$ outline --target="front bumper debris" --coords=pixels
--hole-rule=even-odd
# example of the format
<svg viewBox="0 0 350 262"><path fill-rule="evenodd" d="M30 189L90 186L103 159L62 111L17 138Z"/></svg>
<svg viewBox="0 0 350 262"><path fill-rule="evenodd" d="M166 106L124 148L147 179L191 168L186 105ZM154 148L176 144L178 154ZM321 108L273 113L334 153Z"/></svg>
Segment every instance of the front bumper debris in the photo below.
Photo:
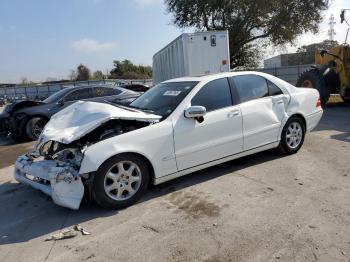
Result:
<svg viewBox="0 0 350 262"><path fill-rule="evenodd" d="M40 190L44 193L52 197L53 201L58 205L73 209L79 209L80 204L84 194L84 186L78 172L70 166L64 163L53 160L35 160L25 155L18 158L15 164L14 176L17 181L31 186L36 189Z"/></svg>

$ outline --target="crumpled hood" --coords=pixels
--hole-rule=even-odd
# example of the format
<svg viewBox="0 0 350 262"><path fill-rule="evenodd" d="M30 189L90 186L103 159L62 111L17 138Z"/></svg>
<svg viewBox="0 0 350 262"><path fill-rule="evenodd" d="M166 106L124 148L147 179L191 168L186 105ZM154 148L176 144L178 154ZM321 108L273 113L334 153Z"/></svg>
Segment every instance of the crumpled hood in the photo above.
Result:
<svg viewBox="0 0 350 262"><path fill-rule="evenodd" d="M141 111L130 109L130 110L103 103L79 101L60 111L51 117L51 119L45 127L40 137L37 145L39 146L51 140L63 143L68 144L80 138L111 119L117 119L134 120L148 122L158 122L161 118L161 116L145 113Z"/></svg>
<svg viewBox="0 0 350 262"><path fill-rule="evenodd" d="M4 111L11 114L12 113L15 111L19 110L23 108L33 107L36 106L40 105L45 104L45 103L41 101L29 100L16 100L18 101L13 102L5 107Z"/></svg>

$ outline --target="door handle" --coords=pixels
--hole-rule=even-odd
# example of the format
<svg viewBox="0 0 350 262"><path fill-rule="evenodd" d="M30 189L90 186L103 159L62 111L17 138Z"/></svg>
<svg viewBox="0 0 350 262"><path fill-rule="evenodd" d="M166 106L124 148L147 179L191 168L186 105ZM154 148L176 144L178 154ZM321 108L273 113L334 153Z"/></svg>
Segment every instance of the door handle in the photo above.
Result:
<svg viewBox="0 0 350 262"><path fill-rule="evenodd" d="M232 110L234 111L230 111L228 114L228 117L234 117L239 115L240 113L240 111L238 110Z"/></svg>
<svg viewBox="0 0 350 262"><path fill-rule="evenodd" d="M277 104L284 104L284 101L283 100L279 100L278 102L277 100Z"/></svg>

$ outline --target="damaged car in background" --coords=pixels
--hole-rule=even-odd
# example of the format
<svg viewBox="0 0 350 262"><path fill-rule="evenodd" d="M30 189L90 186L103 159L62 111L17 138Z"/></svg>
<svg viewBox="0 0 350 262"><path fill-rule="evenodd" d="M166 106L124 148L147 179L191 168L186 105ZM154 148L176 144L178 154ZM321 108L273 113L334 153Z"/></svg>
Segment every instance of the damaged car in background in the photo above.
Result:
<svg viewBox="0 0 350 262"><path fill-rule="evenodd" d="M187 77L171 80L158 84L136 99L128 106L81 101L77 102L54 115L45 127L32 152L19 157L16 161L14 175L17 181L31 186L51 196L56 204L73 209L78 209L85 193L93 197L100 206L107 208L123 208L135 203L146 190L149 183L158 184L201 169L275 147L284 154L295 154L302 146L306 132L311 130L318 124L323 112L320 103L318 91L313 89L297 88L273 76L256 72L239 72L197 77Z"/></svg>
<svg viewBox="0 0 350 262"><path fill-rule="evenodd" d="M131 102L142 93L129 90L127 85L123 86L99 85L91 85L89 86L83 86L67 87L53 94L44 100L42 101L24 100L20 100L6 106L1 115L0 113L0 133L6 133L14 138L24 138L32 140L37 140L45 125L54 114L66 107L79 100L98 101L102 102L106 101L127 104Z"/></svg>

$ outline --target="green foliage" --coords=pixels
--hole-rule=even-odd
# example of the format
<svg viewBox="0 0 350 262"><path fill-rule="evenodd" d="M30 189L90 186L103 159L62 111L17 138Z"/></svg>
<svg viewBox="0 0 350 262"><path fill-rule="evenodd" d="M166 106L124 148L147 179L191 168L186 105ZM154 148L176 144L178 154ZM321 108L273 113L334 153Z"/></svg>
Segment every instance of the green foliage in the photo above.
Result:
<svg viewBox="0 0 350 262"><path fill-rule="evenodd" d="M127 79L144 79L151 78L152 74L152 68L149 66L138 65L134 65L130 60L122 60L124 61L115 60L114 62L113 60L114 67L111 71L110 74L110 78Z"/></svg>
<svg viewBox="0 0 350 262"><path fill-rule="evenodd" d="M168 12L173 14L174 18L174 24L181 28L192 27L202 30L229 30L230 43L231 63L232 67L251 67L255 66L263 47L268 44L277 45L281 45L293 42L297 36L309 31L317 33L318 25L322 19L321 12L328 8L328 0L223 0L165 0Z"/></svg>
<svg viewBox="0 0 350 262"><path fill-rule="evenodd" d="M100 70L98 70L94 72L91 79L94 80L104 80L104 75L102 71Z"/></svg>
<svg viewBox="0 0 350 262"><path fill-rule="evenodd" d="M81 64L77 67L76 76L76 81L84 81L89 80L91 75L90 73L90 69L86 66L82 64Z"/></svg>

